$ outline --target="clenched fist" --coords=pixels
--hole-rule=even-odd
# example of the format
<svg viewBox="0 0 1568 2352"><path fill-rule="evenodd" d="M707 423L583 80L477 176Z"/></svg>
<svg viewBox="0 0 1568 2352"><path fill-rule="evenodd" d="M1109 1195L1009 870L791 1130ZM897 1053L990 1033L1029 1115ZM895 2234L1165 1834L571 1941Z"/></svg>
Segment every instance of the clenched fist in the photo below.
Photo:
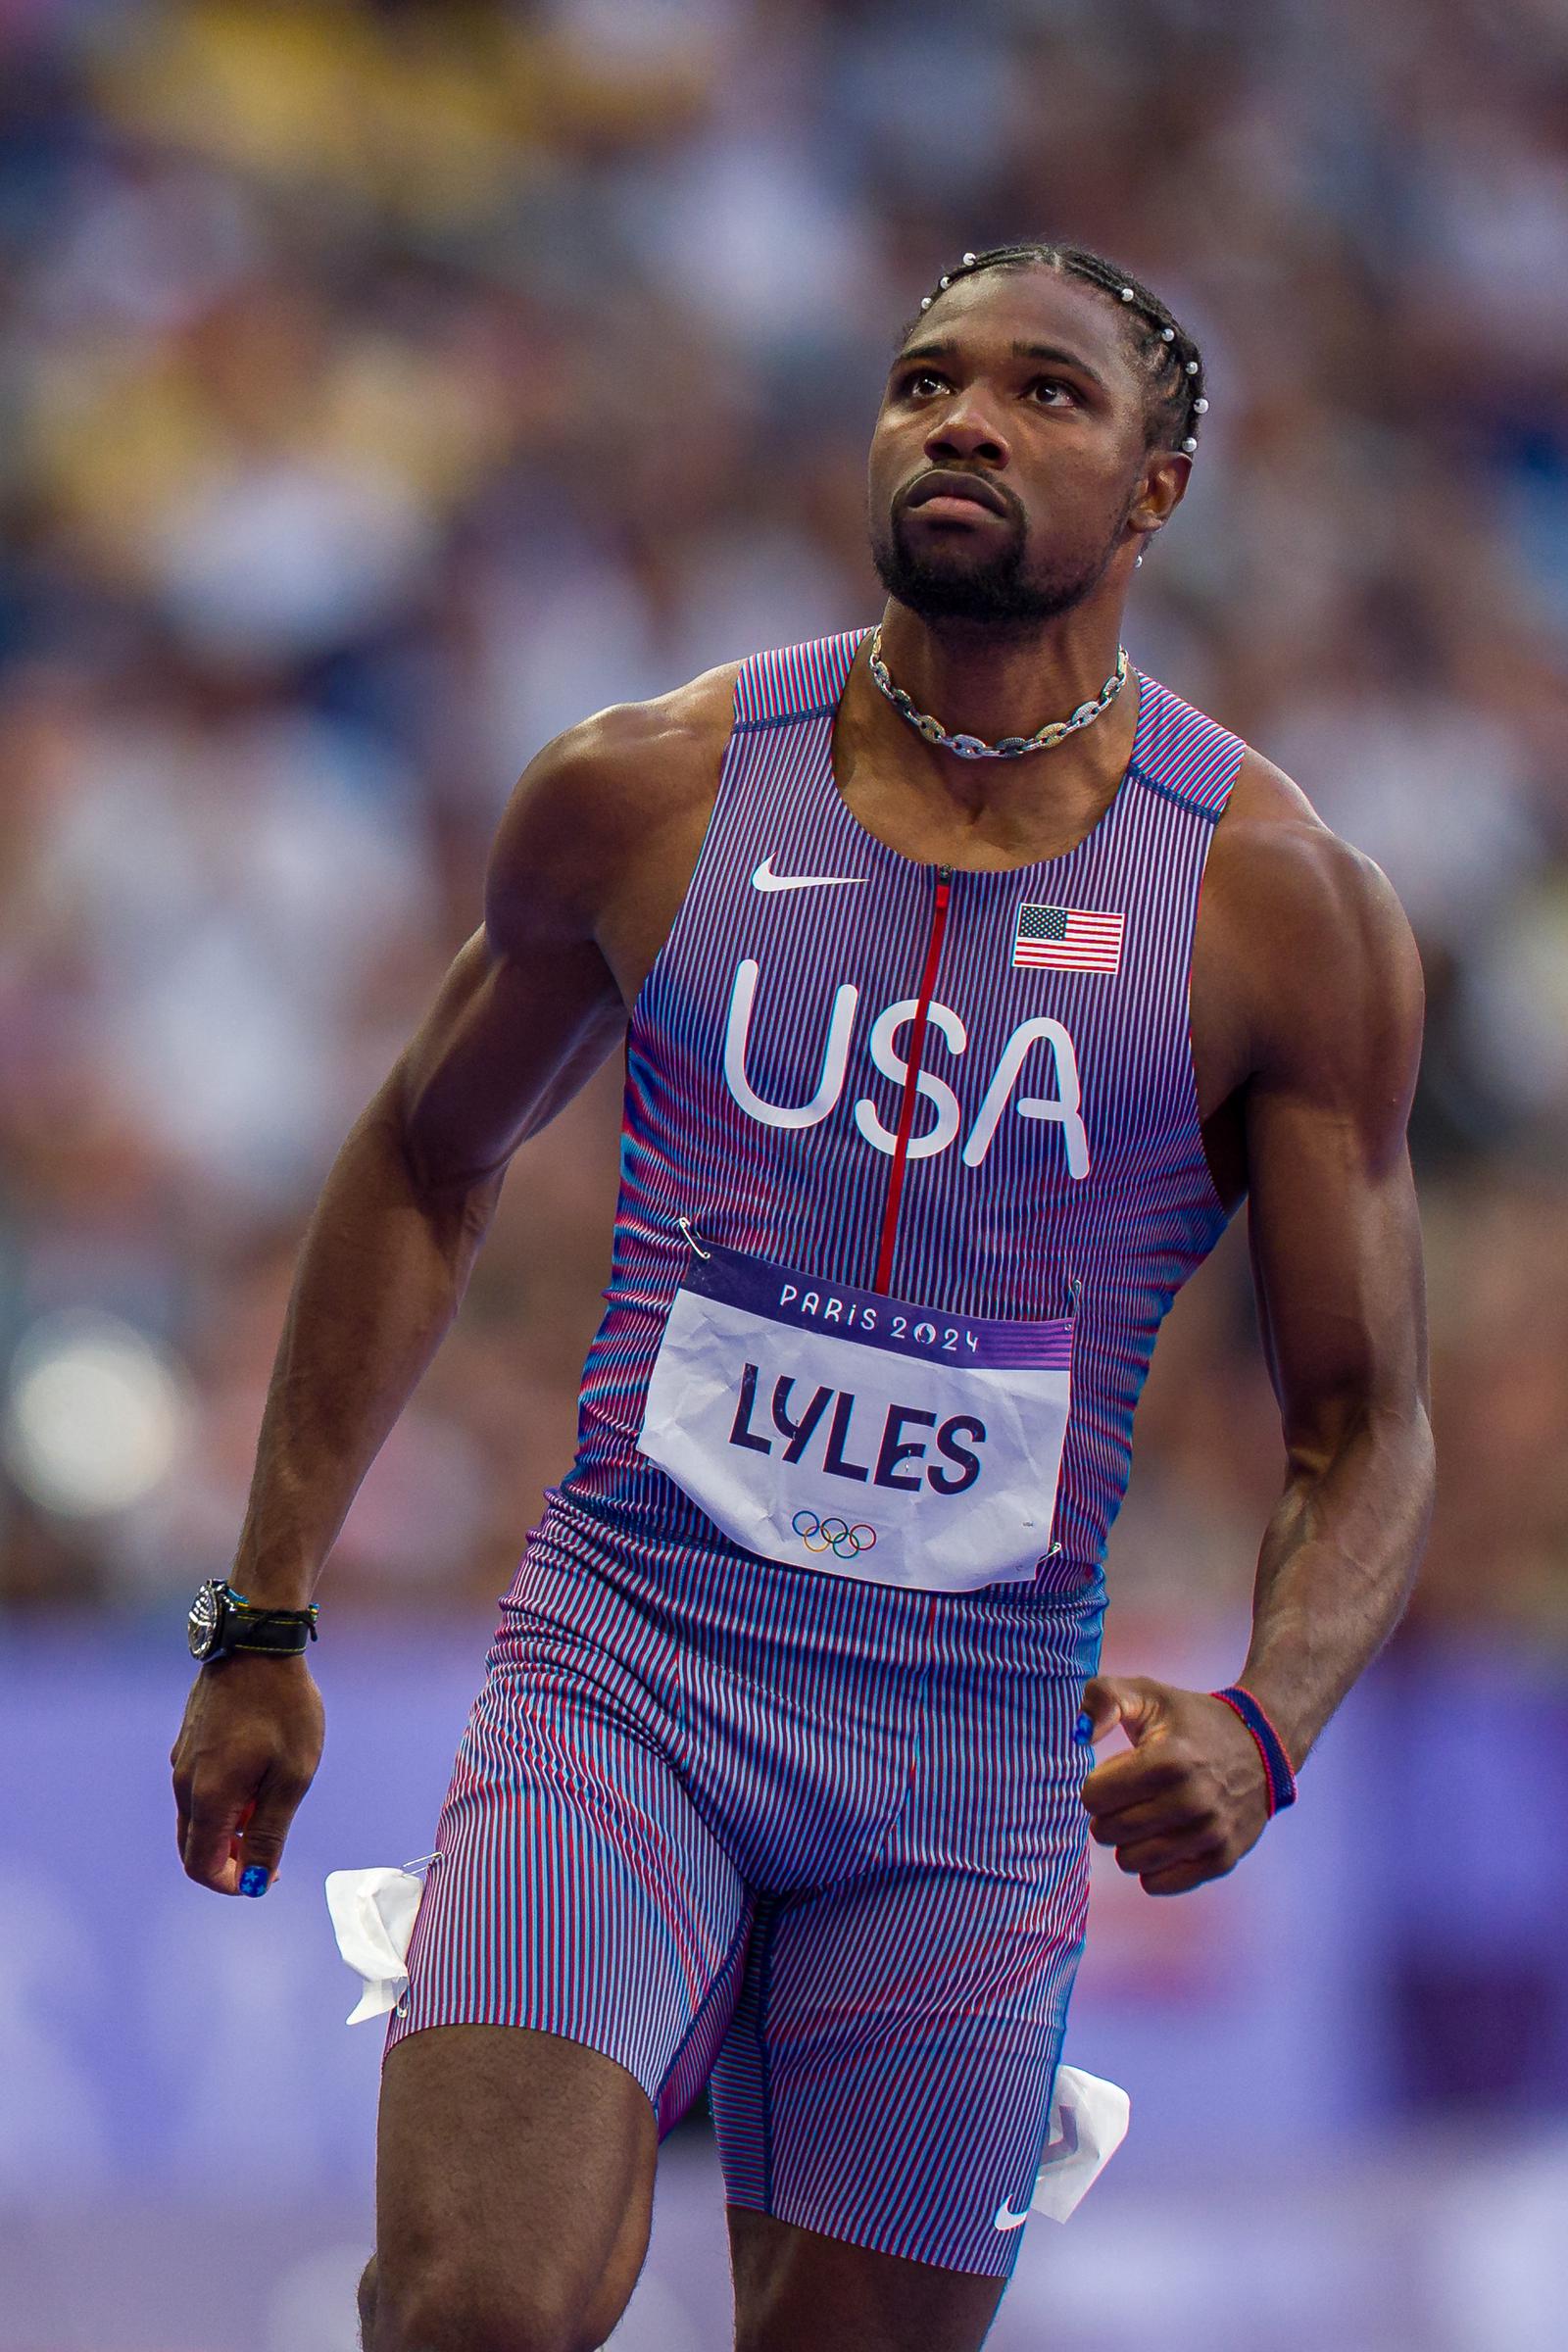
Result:
<svg viewBox="0 0 1568 2352"><path fill-rule="evenodd" d="M208 1662L196 1676L172 1756L180 1856L187 1875L218 1892L264 1894L274 1876L292 1819L315 1775L323 1744L324 1717L320 1694L302 1658L233 1655Z"/></svg>
<svg viewBox="0 0 1568 2352"><path fill-rule="evenodd" d="M1256 1842L1269 1817L1268 1788L1259 1752L1246 1727L1222 1700L1138 1677L1096 1677L1086 1688L1083 1704L1096 1743L1119 1723L1133 1744L1130 1751L1112 1756L1090 1773L1081 1791L1096 1841L1114 1848L1118 1865L1155 1895L1178 1894L1226 1874Z"/></svg>

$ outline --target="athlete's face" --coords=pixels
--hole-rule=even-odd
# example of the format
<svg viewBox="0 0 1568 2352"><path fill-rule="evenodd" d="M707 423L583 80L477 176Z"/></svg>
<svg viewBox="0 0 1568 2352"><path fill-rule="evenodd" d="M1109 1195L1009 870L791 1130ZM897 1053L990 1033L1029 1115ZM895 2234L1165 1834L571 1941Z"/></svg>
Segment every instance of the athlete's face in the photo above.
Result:
<svg viewBox="0 0 1568 2352"><path fill-rule="evenodd" d="M1105 296L1067 274L1027 267L988 270L941 294L911 332L891 370L870 447L868 515L873 560L887 593L926 619L1041 622L1085 602L1116 564L1125 571L1149 529L1166 517L1186 486L1187 459L1145 447L1146 385L1115 308ZM931 496L934 474L962 475L985 503Z"/></svg>

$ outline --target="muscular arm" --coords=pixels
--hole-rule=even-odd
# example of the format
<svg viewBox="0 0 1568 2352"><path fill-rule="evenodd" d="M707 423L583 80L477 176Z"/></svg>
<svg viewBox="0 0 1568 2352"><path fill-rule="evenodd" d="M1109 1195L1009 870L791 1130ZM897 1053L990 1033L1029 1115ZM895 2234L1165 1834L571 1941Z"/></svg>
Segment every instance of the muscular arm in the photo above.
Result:
<svg viewBox="0 0 1568 2352"><path fill-rule="evenodd" d="M455 1317L513 1152L568 1099L609 1052L625 1024L620 995L595 937L598 908L572 827L589 834L604 747L576 732L546 748L519 784L497 837L486 877L485 920L453 961L430 1011L338 1152L306 1235L268 1396L233 1582L253 1601L301 1607L310 1595L359 1485Z"/></svg>
<svg viewBox="0 0 1568 2352"><path fill-rule="evenodd" d="M305 1241L268 1397L233 1582L253 1600L297 1607L308 1599L359 1485L455 1317L512 1154L569 1100L623 1034L627 1009L680 902L713 792L732 703L733 670L716 670L654 704L613 707L559 737L532 761L508 805L487 864L483 923L455 959L426 1017L347 1140L327 1179Z"/></svg>
<svg viewBox="0 0 1568 2352"><path fill-rule="evenodd" d="M1434 1489L1420 1238L1404 1135L1419 1054L1422 992L1414 942L1391 890L1375 868L1317 824L1303 805L1285 804L1241 821L1213 858L1218 918L1209 950L1214 1061L1240 1061L1233 1095L1250 1204L1252 1259L1265 1350L1281 1412L1288 1474L1265 1533L1255 1578L1252 1638L1239 1681L1263 1706L1298 1768L1341 1699L1397 1622L1420 1555ZM1135 1745L1092 1772L1083 1788L1095 1835L1152 1892L1177 1893L1229 1870L1260 1834L1268 1815L1261 1765L1249 1734L1219 1701L1134 1676L1094 1682L1085 1699L1096 1739L1119 1720Z"/></svg>
<svg viewBox="0 0 1568 2352"><path fill-rule="evenodd" d="M1422 997L1418 958L1405 920L1381 874L1340 844L1321 836L1295 847L1301 871L1276 900L1279 970L1296 975L1271 989L1258 1068L1247 1094L1245 1113L1252 1260L1265 1350L1280 1408L1288 1462L1286 1487L1265 1533L1255 1583L1253 1635L1241 1681L1262 1704L1298 1766L1343 1696L1395 1626L1409 1591L1430 1514L1433 1481L1420 1233L1404 1134L1419 1054Z"/></svg>
<svg viewBox="0 0 1568 2352"><path fill-rule="evenodd" d="M547 747L521 780L500 828L487 871L483 924L457 956L426 1018L337 1154L306 1236L266 1404L251 1494L230 1581L254 1603L291 1608L306 1604L360 1484L454 1318L514 1148L546 1123L610 1051L683 893L711 798L731 705L733 672L714 672L658 703L606 711ZM265 1893L321 1752L323 1711L305 1659L235 1655L209 1660L195 1678L172 1755L179 1847L187 1874L219 1891Z"/></svg>

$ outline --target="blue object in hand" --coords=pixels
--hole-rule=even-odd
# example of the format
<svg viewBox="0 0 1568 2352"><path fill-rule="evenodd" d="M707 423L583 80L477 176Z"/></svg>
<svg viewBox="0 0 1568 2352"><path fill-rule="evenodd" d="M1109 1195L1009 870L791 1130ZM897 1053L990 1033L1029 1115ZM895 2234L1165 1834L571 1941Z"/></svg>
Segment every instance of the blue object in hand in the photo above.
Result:
<svg viewBox="0 0 1568 2352"><path fill-rule="evenodd" d="M239 1881L239 1890L242 1895L253 1897L263 1897L269 1888L269 1873L264 1865L248 1865L242 1872Z"/></svg>
<svg viewBox="0 0 1568 2352"><path fill-rule="evenodd" d="M1094 1728L1093 1719L1087 1711L1080 1711L1075 1725L1074 1736L1075 1740L1081 1742L1092 1742Z"/></svg>

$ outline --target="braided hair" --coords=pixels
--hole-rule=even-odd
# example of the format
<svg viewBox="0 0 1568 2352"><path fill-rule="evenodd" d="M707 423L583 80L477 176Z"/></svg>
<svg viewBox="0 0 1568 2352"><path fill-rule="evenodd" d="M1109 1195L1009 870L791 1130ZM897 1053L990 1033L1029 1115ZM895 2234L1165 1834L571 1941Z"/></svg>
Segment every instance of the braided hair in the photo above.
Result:
<svg viewBox="0 0 1568 2352"><path fill-rule="evenodd" d="M1156 294L1114 262L1085 247L1025 241L965 253L957 269L942 276L905 330L906 336L948 287L989 269L1040 267L1083 279L1115 302L1123 315L1125 331L1146 383L1147 447L1171 446L1190 456L1197 450L1201 418L1208 409L1202 359L1197 345Z"/></svg>

